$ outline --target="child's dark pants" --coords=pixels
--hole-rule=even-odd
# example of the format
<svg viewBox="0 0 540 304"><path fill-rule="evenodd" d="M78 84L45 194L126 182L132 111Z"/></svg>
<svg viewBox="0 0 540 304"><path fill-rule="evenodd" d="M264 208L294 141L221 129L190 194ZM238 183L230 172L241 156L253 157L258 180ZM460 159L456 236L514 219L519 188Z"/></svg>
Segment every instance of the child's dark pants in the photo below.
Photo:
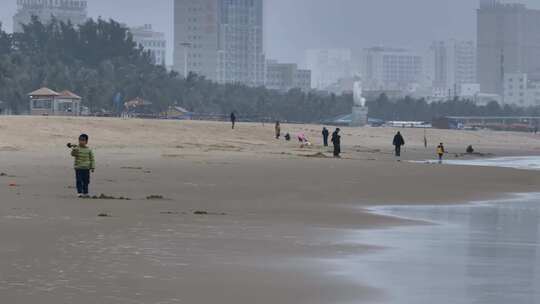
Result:
<svg viewBox="0 0 540 304"><path fill-rule="evenodd" d="M78 194L88 194L89 190L90 178L90 170L88 169L77 169L75 170L76 174L76 182L77 190Z"/></svg>

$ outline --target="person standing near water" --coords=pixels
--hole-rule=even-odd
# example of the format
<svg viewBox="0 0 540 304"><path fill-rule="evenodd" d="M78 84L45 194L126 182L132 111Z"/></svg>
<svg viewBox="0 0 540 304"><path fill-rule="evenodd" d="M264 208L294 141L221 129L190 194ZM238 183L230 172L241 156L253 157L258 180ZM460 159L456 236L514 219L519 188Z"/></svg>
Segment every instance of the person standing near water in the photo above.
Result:
<svg viewBox="0 0 540 304"><path fill-rule="evenodd" d="M437 148L437 153L439 161L439 163L442 163L444 154L446 153L443 143L440 143L438 147Z"/></svg>
<svg viewBox="0 0 540 304"><path fill-rule="evenodd" d="M276 139L279 139L281 135L281 129L280 122L278 121L276 121L275 128L275 133Z"/></svg>
<svg viewBox="0 0 540 304"><path fill-rule="evenodd" d="M232 125L232 129L235 129L236 120L236 116L234 112L235 111L231 112L230 117L231 123Z"/></svg>
<svg viewBox="0 0 540 304"><path fill-rule="evenodd" d="M331 138L334 148L334 157L339 158L340 158L341 150L341 135L339 135L340 129L338 128L333 132L332 136L332 140Z"/></svg>
<svg viewBox="0 0 540 304"><path fill-rule="evenodd" d="M401 155L401 147L405 145L405 141L403 137L399 131L398 131L393 140L393 144L395 147L395 155L396 157L400 157Z"/></svg>
<svg viewBox="0 0 540 304"><path fill-rule="evenodd" d="M328 147L329 130L325 127L324 126L322 131L323 141L324 147Z"/></svg>

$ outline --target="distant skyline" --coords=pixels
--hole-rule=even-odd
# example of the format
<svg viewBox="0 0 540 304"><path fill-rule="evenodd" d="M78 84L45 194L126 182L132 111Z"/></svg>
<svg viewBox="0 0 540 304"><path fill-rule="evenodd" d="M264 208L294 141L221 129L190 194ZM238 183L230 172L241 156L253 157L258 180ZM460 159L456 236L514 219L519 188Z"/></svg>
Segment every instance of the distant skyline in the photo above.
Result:
<svg viewBox="0 0 540 304"><path fill-rule="evenodd" d="M420 49L427 48L432 40L461 39L476 39L476 15L475 11L478 6L478 0L266 0L265 21L265 46L267 58L276 59L282 62L296 62L303 66L305 50L312 48L347 48L356 49L378 45L405 47ZM90 17L111 18L132 26L142 25L148 23L153 25L155 30L165 32L169 45L173 46L173 0L157 0L150 2L146 0L88 0L88 12ZM0 20L6 30L12 31L12 17L16 11L16 0L0 0ZM533 8L540 8L540 0L524 0L522 1L506 1L524 3ZM168 55L168 64L172 63L172 48Z"/></svg>

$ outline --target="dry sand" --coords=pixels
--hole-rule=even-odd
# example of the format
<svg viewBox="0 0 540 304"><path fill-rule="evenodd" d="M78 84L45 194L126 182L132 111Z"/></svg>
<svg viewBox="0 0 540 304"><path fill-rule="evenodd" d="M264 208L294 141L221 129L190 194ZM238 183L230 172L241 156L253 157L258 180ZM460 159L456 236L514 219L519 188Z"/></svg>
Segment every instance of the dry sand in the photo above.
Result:
<svg viewBox="0 0 540 304"><path fill-rule="evenodd" d="M384 300L384 292L341 276L323 261L381 249L345 240L348 233L355 229L414 224L401 220L373 215L362 211L363 207L384 204L443 204L498 197L509 193L537 191L540 173L508 169L417 164L395 161L389 144L396 130L381 128L343 129L344 159L332 159L329 150L318 146L320 127L308 125L283 125L281 129L294 135L302 131L317 143L312 148L300 149L296 141L273 140L273 125L241 124L234 131L225 123L45 117L0 117L0 171L7 175L0 177L0 297L1 303L273 303L371 303ZM481 131L475 132L427 130L430 149L423 148L424 130L403 129L407 145L403 160L421 160L433 157L434 147L442 140L451 153L461 153L469 143L480 151L498 156L540 153L540 138L530 134ZM88 133L98 164L91 186L93 193L131 199L127 200L81 200L75 198L70 156L65 144L76 139L81 132ZM206 211L207 215L195 215L193 211ZM162 199L146 199L152 195L162 196Z"/></svg>

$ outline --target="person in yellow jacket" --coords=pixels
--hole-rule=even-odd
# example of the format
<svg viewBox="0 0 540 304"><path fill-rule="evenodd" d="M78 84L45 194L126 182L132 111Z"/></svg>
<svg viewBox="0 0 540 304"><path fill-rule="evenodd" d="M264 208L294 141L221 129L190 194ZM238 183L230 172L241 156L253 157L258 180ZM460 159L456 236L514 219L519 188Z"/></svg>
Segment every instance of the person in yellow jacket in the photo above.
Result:
<svg viewBox="0 0 540 304"><path fill-rule="evenodd" d="M441 142L437 148L437 153L439 161L439 163L442 163L444 154L446 153L444 146L443 142L442 144Z"/></svg>

